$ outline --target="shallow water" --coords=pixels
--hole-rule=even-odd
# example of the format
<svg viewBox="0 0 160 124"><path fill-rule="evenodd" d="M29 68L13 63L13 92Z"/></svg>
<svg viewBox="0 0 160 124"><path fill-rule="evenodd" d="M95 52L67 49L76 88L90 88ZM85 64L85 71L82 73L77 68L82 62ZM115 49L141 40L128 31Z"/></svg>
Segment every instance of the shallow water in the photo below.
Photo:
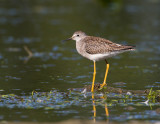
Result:
<svg viewBox="0 0 160 124"><path fill-rule="evenodd" d="M0 117L4 120L13 121L37 121L42 122L46 121L49 122L62 121L70 119L74 119L93 120L99 121L100 120L104 120L123 122L135 119L146 120L158 120L160 111L158 108L160 104L156 101L152 101L146 102L147 97L143 96L136 95L116 94L113 93L105 95L101 93L92 94L88 92L88 93L83 94L79 92L70 91L68 92L60 92L56 90L53 90L49 92L38 92L34 91L28 96L18 96L14 94L1 95L0 109L4 114ZM93 107L95 106L96 117L94 113ZM105 114L107 110L108 114Z"/></svg>
<svg viewBox="0 0 160 124"><path fill-rule="evenodd" d="M125 53L110 59L108 59L110 66L109 74L107 80L108 86L119 87L126 89L139 90L151 89L158 90L160 89L160 80L159 76L160 72L160 34L159 36L160 18L160 0L134 1L117 1L109 2L101 0L88 0L84 1L72 0L67 1L63 0L59 1L41 0L30 1L32 0L14 1L6 0L0 2L0 75L0 95L14 94L25 99L30 96L32 91L43 92L49 93L52 90L58 93L60 98L54 98L62 102L67 99L60 95L67 93L69 88L81 88L85 85L90 85L92 80L93 62L90 61L80 56L76 51L74 41L69 41L63 44L61 41L70 37L74 31L79 30L85 31L89 35L91 35L103 37L118 43L135 45L137 50L136 52ZM86 99L80 92L73 92L68 101L74 104L66 104L56 108L59 104L58 102L48 101L52 104L48 107L53 107L57 109L46 109L49 103L40 105L39 104L31 105L31 109L27 108L27 106L21 107L18 102L16 106L9 101L6 105L7 99L1 100L0 115L0 120L13 121L50 121L54 122L63 120L67 120L72 118L77 119L93 119L92 104L91 94L89 94ZM143 120L148 120L152 121L159 120L159 114L155 110L160 107L158 103L151 103L152 108L147 105L143 105L137 106L137 103L147 101L146 97L140 97L128 104L121 103L119 104L114 104L108 107L110 115L109 117L110 121L125 121L134 119ZM103 80L105 69L105 63L102 61L97 62L97 70L96 83L101 83ZM105 120L104 102L97 105L97 120ZM27 60L28 53L24 50L24 46L26 46L32 51L33 55L30 59ZM124 108L131 105L135 108L133 111L128 111ZM116 99L113 93L108 99ZM119 85L119 82L123 82L123 85ZM103 101L99 97L97 100Z"/></svg>

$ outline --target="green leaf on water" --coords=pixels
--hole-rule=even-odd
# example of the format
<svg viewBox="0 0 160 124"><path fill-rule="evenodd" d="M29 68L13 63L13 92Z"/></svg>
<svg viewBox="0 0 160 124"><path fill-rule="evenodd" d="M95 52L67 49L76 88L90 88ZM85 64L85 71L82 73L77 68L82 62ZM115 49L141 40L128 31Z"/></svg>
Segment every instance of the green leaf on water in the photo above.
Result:
<svg viewBox="0 0 160 124"><path fill-rule="evenodd" d="M7 94L10 96L14 97L16 95L14 94Z"/></svg>
<svg viewBox="0 0 160 124"><path fill-rule="evenodd" d="M50 107L46 107L43 109L48 110L54 109L55 108Z"/></svg>
<svg viewBox="0 0 160 124"><path fill-rule="evenodd" d="M6 98L10 96L7 95L1 95L2 98Z"/></svg>

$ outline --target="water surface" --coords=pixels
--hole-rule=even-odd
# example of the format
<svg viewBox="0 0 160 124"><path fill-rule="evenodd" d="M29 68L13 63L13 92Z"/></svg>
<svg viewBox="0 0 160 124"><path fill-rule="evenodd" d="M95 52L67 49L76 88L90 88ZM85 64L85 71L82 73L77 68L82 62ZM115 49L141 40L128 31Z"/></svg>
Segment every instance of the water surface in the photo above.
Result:
<svg viewBox="0 0 160 124"><path fill-rule="evenodd" d="M84 1L72 0L67 1L63 0L59 1L43 0L29 0L17 1L6 0L0 2L0 75L0 95L14 94L26 98L30 96L32 91L43 92L49 93L51 90L55 91L60 95L67 92L69 88L81 88L85 85L90 85L92 80L93 62L81 57L77 52L75 48L75 41L69 41L63 44L61 41L70 37L77 30L81 30L90 35L98 36L106 38L117 43L135 45L137 50L136 52L125 53L110 59L108 59L110 66L109 74L107 80L108 86L119 87L126 89L139 90L151 89L158 90L160 89L160 80L159 76L160 72L160 34L159 36L160 28L160 0L134 1L129 0L125 1L114 1L110 2L101 0L88 0ZM74 98L71 94L71 99L66 99L72 103L70 105L66 104L62 107L50 110L46 109L47 104L41 105L43 107L36 107L40 105L36 104L34 108L31 104L31 109L19 106L19 103L10 107L12 101L7 104L4 102L8 99L1 100L0 115L0 120L13 121L49 121L54 122L71 119L93 119L92 104L91 94L87 95L87 99L79 92L78 94L73 91ZM141 97L127 104L113 104L108 107L111 121L124 121L137 119L138 120L159 120L159 114L155 110L159 108L159 104L155 103L150 107L146 105L137 106L138 103L146 101L147 97L141 98ZM105 62L101 61L97 63L97 70L96 83L102 83L105 70ZM105 120L104 102L97 105L97 120ZM33 57L26 62L28 54L24 49L25 45L33 52ZM135 108L133 111L128 111L124 108L131 105ZM66 100L63 96L58 99L62 102ZM51 101L52 104L58 105L60 103ZM118 82L123 82L123 85L118 85ZM85 102L78 101L74 103L78 99ZM97 100L103 101L99 97ZM115 95L112 99L116 99Z"/></svg>

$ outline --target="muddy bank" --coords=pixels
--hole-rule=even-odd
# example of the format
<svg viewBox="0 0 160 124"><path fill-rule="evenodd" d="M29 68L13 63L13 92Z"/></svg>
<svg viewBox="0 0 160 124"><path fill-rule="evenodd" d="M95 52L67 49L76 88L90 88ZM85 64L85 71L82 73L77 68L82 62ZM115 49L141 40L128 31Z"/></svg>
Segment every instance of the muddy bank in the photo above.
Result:
<svg viewBox="0 0 160 124"><path fill-rule="evenodd" d="M148 97L148 98L155 99L159 102L160 102L160 90L144 89L146 90L128 90L120 88L116 88L108 86L104 86L101 90L100 84L95 84L94 88L95 92L99 92L110 93L127 94L132 95L136 94L137 95L144 95ZM85 86L84 89L85 90L87 91L85 92L90 92L91 90L91 85L87 85L89 86Z"/></svg>

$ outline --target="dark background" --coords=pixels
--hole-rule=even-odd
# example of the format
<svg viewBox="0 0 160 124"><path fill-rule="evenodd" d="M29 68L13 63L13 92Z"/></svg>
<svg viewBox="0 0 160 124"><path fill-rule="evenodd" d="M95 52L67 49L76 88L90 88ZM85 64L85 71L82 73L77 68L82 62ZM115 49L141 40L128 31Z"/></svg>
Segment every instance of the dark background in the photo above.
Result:
<svg viewBox="0 0 160 124"><path fill-rule="evenodd" d="M81 57L77 52L75 48L75 41L69 41L63 44L61 41L70 37L75 31L80 30L84 31L86 34L96 36L103 37L117 43L135 45L137 50L136 52L125 53L107 60L110 64L110 68L107 82L109 86L122 87L126 89L143 90L151 87L158 91L160 84L160 80L159 76L160 72L160 20L160 0L148 0L144 1L140 0L132 1L134 0L0 0L0 94L9 94L11 93L22 96L30 94L34 90L44 92L48 92L53 89L55 89L61 92L65 92L70 88L81 88L92 83L93 62ZM105 62L101 61L97 63L97 70L96 83L102 83L105 70ZM15 120L15 117L6 116L5 111L7 114L10 110L1 106L0 114L2 119L11 120ZM24 49L26 45L33 53L33 57L27 61L26 61L28 54ZM30 117L31 112L28 112L29 120L47 121L42 117L41 119ZM14 110L15 108L10 111L12 116L15 112L20 111L24 112L27 110ZM117 82L124 82L123 86L116 85ZM20 116L17 120L23 120ZM79 117L80 119L83 114L80 114ZM33 110L35 112L41 110ZM44 113L43 109L40 113ZM70 116L71 119L74 116Z"/></svg>

